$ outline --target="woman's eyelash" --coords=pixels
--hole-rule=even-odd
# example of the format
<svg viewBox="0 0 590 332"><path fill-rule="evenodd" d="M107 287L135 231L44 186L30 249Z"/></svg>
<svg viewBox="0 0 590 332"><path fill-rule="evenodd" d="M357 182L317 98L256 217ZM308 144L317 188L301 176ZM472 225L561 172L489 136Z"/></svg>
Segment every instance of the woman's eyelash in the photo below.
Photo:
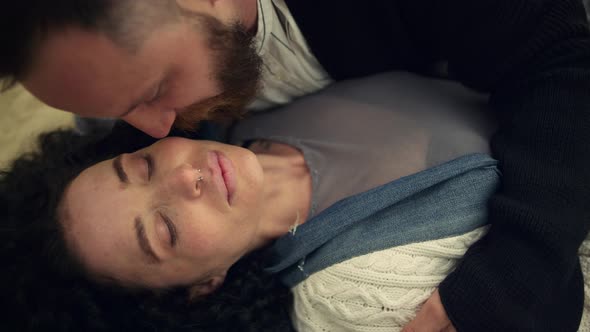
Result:
<svg viewBox="0 0 590 332"><path fill-rule="evenodd" d="M174 247L177 241L177 232L176 228L174 224L167 216L162 213L159 214L166 225L170 234L170 236L171 246Z"/></svg>
<svg viewBox="0 0 590 332"><path fill-rule="evenodd" d="M152 156L148 154L144 154L143 158L146 162L148 171L148 181L151 180L154 170L154 162Z"/></svg>

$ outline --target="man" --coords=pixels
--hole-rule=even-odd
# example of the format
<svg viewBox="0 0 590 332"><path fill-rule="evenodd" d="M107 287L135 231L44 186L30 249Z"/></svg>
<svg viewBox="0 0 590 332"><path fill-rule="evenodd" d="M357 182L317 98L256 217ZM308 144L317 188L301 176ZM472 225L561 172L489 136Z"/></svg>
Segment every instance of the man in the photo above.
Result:
<svg viewBox="0 0 590 332"><path fill-rule="evenodd" d="M582 278L576 250L588 232L590 192L590 114L590 32L581 0L464 0L446 1L422 0L359 1L337 0L229 0L64 1L24 1L4 7L0 75L19 82L49 105L85 116L120 118L154 137L165 137L174 123L184 127L215 113L239 109L246 105L255 109L284 103L327 86L330 82L390 70L429 71L440 60L448 61L449 75L470 87L490 93L490 103L501 125L492 142L494 157L500 160L504 185L490 201L490 234L472 246L459 266L441 285L406 329L412 331L464 330L469 331L504 331L521 330L572 331L578 328L583 303Z"/></svg>

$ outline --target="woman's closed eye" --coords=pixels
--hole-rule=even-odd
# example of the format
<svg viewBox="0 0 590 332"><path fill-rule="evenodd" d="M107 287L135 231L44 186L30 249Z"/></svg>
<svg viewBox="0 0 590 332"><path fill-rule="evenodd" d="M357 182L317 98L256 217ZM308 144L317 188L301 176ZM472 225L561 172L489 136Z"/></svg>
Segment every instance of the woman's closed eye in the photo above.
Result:
<svg viewBox="0 0 590 332"><path fill-rule="evenodd" d="M175 247L176 243L177 243L178 237L177 231L175 225L169 217L165 214L161 212L158 212L158 220L156 226L156 231L161 240L166 243L169 243L171 247Z"/></svg>
<svg viewBox="0 0 590 332"><path fill-rule="evenodd" d="M143 154L142 159L144 169L143 174L144 172L144 178L148 181L150 181L153 175L154 171L154 161L152 156L148 154Z"/></svg>

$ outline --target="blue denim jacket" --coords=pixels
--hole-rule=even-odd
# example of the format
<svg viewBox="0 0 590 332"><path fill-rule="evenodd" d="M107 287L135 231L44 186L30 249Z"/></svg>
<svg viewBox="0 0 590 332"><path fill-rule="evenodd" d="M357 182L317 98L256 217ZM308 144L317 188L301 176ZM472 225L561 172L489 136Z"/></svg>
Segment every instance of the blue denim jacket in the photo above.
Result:
<svg viewBox="0 0 590 332"><path fill-rule="evenodd" d="M267 267L266 272L279 274L286 286L292 287L313 273L335 264L357 256L392 247L417 242L438 239L463 234L487 223L487 200L497 189L500 177L496 161L486 154L470 154L418 173L404 177L360 194L341 200L275 242L271 248L271 266Z"/></svg>

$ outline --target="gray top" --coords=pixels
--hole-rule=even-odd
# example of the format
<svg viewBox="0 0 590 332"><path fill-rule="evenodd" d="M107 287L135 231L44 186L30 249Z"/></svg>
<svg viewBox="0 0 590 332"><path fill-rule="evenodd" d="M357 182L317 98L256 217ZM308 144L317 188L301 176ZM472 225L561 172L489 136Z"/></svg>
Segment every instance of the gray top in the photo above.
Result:
<svg viewBox="0 0 590 332"><path fill-rule="evenodd" d="M494 129L493 121L488 115L486 97L472 92L453 82L427 79L406 73L386 73L367 78L337 83L318 93L301 99L275 110L255 114L240 122L233 131L229 141L233 144L242 145L251 140L265 139L288 144L301 150L312 175L312 204L309 217L313 216L339 200L470 153L480 152L489 153L489 139Z"/></svg>

